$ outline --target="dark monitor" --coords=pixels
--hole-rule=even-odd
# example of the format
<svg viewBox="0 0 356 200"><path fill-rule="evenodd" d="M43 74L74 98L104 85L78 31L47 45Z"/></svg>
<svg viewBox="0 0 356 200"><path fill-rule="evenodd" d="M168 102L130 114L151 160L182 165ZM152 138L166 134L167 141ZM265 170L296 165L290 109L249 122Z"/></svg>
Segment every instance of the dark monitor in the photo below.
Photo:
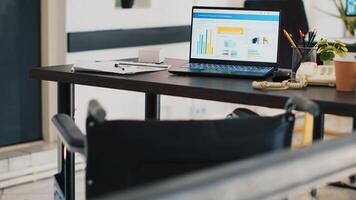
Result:
<svg viewBox="0 0 356 200"><path fill-rule="evenodd" d="M356 16L356 0L346 0L346 6L345 15L348 16Z"/></svg>

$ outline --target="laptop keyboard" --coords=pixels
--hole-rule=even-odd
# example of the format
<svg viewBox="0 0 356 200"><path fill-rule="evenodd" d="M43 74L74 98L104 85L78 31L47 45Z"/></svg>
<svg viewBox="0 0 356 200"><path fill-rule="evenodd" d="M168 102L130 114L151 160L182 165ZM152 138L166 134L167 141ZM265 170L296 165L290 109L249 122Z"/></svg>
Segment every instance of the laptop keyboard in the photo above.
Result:
<svg viewBox="0 0 356 200"><path fill-rule="evenodd" d="M263 76L268 74L272 72L274 68L273 67L253 66L233 65L215 64L195 63L190 63L189 66L191 70L196 71L206 72L217 73L234 75L247 76Z"/></svg>

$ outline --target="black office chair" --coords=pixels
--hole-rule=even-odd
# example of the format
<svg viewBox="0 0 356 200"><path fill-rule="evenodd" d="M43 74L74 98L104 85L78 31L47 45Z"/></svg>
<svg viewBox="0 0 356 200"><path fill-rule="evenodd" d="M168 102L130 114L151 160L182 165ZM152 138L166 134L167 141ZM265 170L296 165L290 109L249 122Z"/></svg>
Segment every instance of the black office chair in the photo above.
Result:
<svg viewBox="0 0 356 200"><path fill-rule="evenodd" d="M96 101L90 101L87 123L87 135L82 134L70 117L64 114L58 114L52 119L59 132L59 136L69 151L82 153L87 158L86 179L86 195L88 199L102 195L106 193L138 186L193 171L217 165L225 162L238 160L285 148L290 147L295 116L292 112L296 105L302 110L318 115L318 106L312 102L299 97L291 99L286 104L286 112L273 117L245 116L239 115L238 110L228 115L228 119L220 120L176 121L131 121L119 120L111 121L105 120L105 112Z"/></svg>
<svg viewBox="0 0 356 200"><path fill-rule="evenodd" d="M244 6L247 8L262 9L274 9L281 10L281 28L287 30L294 36L298 39L299 33L299 29L305 33L309 30L308 22L303 2L303 0L245 0ZM290 69L292 64L292 51L291 46L288 42L283 36L282 31L280 34L281 39L279 53L279 66L282 68L286 68Z"/></svg>

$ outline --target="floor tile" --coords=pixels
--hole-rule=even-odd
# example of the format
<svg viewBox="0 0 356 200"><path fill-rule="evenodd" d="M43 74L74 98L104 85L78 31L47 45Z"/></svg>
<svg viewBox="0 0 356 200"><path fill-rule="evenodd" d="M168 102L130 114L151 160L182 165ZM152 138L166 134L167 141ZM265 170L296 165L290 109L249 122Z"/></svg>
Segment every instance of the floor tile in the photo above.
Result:
<svg viewBox="0 0 356 200"><path fill-rule="evenodd" d="M8 188L3 191L0 190L0 200L53 200L53 178L48 179L41 180L34 182L30 183ZM332 187L324 187L319 189L318 196L317 200L352 200L356 199L356 192L348 189L343 189ZM76 200L85 200L85 175L84 171L76 172ZM288 200L313 200L308 192L305 192L297 195L290 196Z"/></svg>
<svg viewBox="0 0 356 200"><path fill-rule="evenodd" d="M3 173L5 173L9 171L9 160L7 159L2 159L4 160L0 160L0 174Z"/></svg>
<svg viewBox="0 0 356 200"><path fill-rule="evenodd" d="M31 158L30 154L28 154L26 155L14 157L9 159L9 170L12 171L20 170L25 169L31 166Z"/></svg>
<svg viewBox="0 0 356 200"><path fill-rule="evenodd" d="M1 152L0 155L0 160L2 160L16 157L21 156L27 155L27 153L21 151L17 151L13 150L15 151L3 152Z"/></svg>
<svg viewBox="0 0 356 200"><path fill-rule="evenodd" d="M0 194L0 200L52 200L54 196L53 179L51 178L47 178L49 179L45 179L30 183L20 185L4 189L2 196ZM84 179L85 175L84 171L81 171L76 173L76 200L84 200L85 198L85 191L84 184L85 180Z"/></svg>
<svg viewBox="0 0 356 200"><path fill-rule="evenodd" d="M31 156L31 165L34 166L39 166L57 162L57 150L55 149L51 149L53 150L48 150L39 152L35 152L30 154Z"/></svg>
<svg viewBox="0 0 356 200"><path fill-rule="evenodd" d="M7 188L4 191L4 195L10 195L17 194L21 195L32 194L37 194L41 195L48 194L53 194L53 180L51 179L43 179L45 180L41 180L34 182L13 187Z"/></svg>
<svg viewBox="0 0 356 200"><path fill-rule="evenodd" d="M57 144L52 144L43 143L35 145L28 147L22 148L19 150L25 153L34 153L38 152L49 151L57 148Z"/></svg>
<svg viewBox="0 0 356 200"><path fill-rule="evenodd" d="M1 199L2 200L50 200L54 199L53 196L53 194L49 195L49 194L17 194L10 194L8 195L4 194Z"/></svg>

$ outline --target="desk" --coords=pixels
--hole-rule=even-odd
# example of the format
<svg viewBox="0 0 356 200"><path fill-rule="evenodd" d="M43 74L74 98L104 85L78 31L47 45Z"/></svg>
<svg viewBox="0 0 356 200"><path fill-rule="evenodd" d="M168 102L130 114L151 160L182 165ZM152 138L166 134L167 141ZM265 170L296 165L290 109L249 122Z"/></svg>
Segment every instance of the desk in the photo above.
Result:
<svg viewBox="0 0 356 200"><path fill-rule="evenodd" d="M244 79L204 77L182 76L173 75L165 71L151 73L132 75L118 75L71 72L71 65L63 65L61 66L56 66L32 69L30 73L31 78L58 82L58 112L68 114L74 118L74 84L78 84L92 86L133 91L142 92L146 94L146 102L145 113L146 119L159 119L160 105L160 95L167 95L217 101L270 107L275 108L283 108L284 104L288 98L294 95L302 95L318 103L322 112L323 113L354 117L356 112L356 93L345 93L337 92L334 88L324 87L311 87L301 90L267 91L261 91L253 89L251 85L252 80ZM59 168L61 173L57 176L57 180L66 194L74 193L74 155L66 151L66 159L64 155L63 145L59 145ZM323 138L323 114L321 117L315 120L314 132L313 139L317 140ZM166 59L166 63L175 66L184 65L188 61L175 59ZM66 199L74 199L74 197L67 196Z"/></svg>

